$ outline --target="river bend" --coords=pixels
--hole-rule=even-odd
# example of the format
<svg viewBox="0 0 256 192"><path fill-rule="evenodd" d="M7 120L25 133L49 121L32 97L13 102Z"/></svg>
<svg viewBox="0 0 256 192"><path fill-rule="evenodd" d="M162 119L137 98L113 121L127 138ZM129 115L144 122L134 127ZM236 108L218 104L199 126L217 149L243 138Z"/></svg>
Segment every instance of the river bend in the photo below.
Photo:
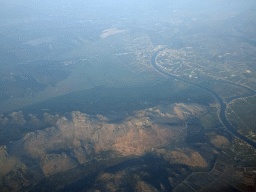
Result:
<svg viewBox="0 0 256 192"><path fill-rule="evenodd" d="M171 78L177 79L192 85L196 87L200 88L208 92L214 96L220 104L221 108L218 115L222 123L228 131L229 131L236 136L249 144L253 147L256 148L256 143L251 140L238 132L227 119L225 111L226 111L226 105L222 99L219 94L212 90L207 87L201 85L190 81L177 76L171 74L166 72L160 68L156 65L156 57L158 53L168 47L165 47L160 49L153 54L151 58L151 64L158 72L167 76ZM236 85L242 87L248 90L250 88L240 85ZM252 91L256 92L254 90L250 90Z"/></svg>

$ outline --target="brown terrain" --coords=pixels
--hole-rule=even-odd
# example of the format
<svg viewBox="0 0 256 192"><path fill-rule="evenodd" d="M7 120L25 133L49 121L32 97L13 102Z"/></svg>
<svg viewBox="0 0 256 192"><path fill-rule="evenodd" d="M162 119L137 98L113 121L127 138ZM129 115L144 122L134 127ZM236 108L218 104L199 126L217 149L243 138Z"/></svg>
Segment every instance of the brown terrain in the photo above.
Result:
<svg viewBox="0 0 256 192"><path fill-rule="evenodd" d="M255 169L239 168L240 164L244 162L234 153L234 149L239 151L240 148L233 148L239 140L232 140L225 131L216 129L201 134L200 129L201 123L197 121L198 117L202 116L208 112L208 107L197 104L176 103L162 105L133 112L121 121L115 122L101 115L90 115L76 111L63 115L45 113L41 119L35 114L24 115L22 111L0 116L2 131L8 131L13 139L8 143L0 146L0 191L48 191L48 188L43 188L46 184L55 190L59 189L77 180L85 175L99 171L86 191L115 191L122 190L127 191L131 190L138 191L198 191L204 189L209 191L213 188L217 191L234 186L242 191L255 190ZM23 134L21 138L16 139L18 134ZM23 129L28 130L27 134L23 133ZM245 161L250 161L249 156ZM251 153L249 147L247 153Z"/></svg>
<svg viewBox="0 0 256 192"><path fill-rule="evenodd" d="M189 166L196 167L207 167L207 163L203 157L196 151L189 149L190 148L180 149L179 148L174 151L168 151L163 149L157 150L158 154L163 154L165 159L169 159L171 162L176 163L181 163Z"/></svg>
<svg viewBox="0 0 256 192"><path fill-rule="evenodd" d="M8 118L2 117L1 122L7 124L28 124L37 126L48 123L50 126L44 129L26 133L22 138L1 147L0 169L1 185L5 186L3 189L17 190L22 187L28 186L38 181L43 178L75 167L80 164L87 163L96 158L98 154L107 151L119 154L120 157L141 156L149 152L153 152L160 157L161 156L169 162L182 164L193 167L207 167L209 162L198 152L187 147L183 147L178 143L183 143L186 136L186 121L193 117L199 116L207 111L207 107L196 104L187 104L180 103L176 104L169 104L134 112L134 115L129 116L120 123L110 123L107 118L101 115L92 116L77 111L71 112L71 117L52 115L45 113L44 120L39 120L35 115L29 114L30 121L25 121L22 112L15 112L10 114ZM112 176L104 174L98 178L99 182L106 177L110 178L111 182L107 183L107 188L112 188L115 184L116 180L123 174L119 173ZM217 136L211 143L226 144L226 139ZM136 183L136 188L150 189L149 185L141 181ZM177 146L171 150L159 148L175 142ZM16 183L16 188L10 185L14 180Z"/></svg>

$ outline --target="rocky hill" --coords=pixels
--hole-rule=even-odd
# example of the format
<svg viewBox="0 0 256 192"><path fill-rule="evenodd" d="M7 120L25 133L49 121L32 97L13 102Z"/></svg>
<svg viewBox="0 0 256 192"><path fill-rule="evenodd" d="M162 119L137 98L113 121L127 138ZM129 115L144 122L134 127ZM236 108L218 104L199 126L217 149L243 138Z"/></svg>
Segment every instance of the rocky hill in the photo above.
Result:
<svg viewBox="0 0 256 192"><path fill-rule="evenodd" d="M190 166L197 167L207 167L208 163L201 154L191 149L178 149L170 151L157 148L174 142L178 144L184 142L186 135L186 122L193 117L199 116L207 111L207 107L202 105L177 103L178 104L168 104L134 112L120 122L116 123L101 115L90 115L82 113L78 111L74 111L64 116L45 114L43 121L37 118L36 115L30 114L30 121L27 122L24 118L22 112L13 112L8 117L2 117L1 122L7 127L11 125L14 126L28 125L36 127L47 123L52 126L46 128L26 133L23 137L6 145L1 146L0 171L2 189L16 191L27 186L31 186L36 182L43 178L63 171L68 170L97 158L102 152L109 152L108 159L114 156L125 157L138 157L153 151L159 155L163 155L172 162L178 162Z"/></svg>

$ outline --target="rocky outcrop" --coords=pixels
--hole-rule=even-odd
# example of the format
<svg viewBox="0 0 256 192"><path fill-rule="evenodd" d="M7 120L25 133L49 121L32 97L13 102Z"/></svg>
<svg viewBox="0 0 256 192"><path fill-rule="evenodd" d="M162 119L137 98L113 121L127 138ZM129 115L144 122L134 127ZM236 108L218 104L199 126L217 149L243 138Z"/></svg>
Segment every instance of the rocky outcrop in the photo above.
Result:
<svg viewBox="0 0 256 192"><path fill-rule="evenodd" d="M173 163L182 164L194 167L207 167L208 165L208 164L202 155L201 155L196 151L189 149L190 148L181 149L177 148L179 149L172 151L162 149L158 150L157 151L158 154L164 156L165 159L167 159Z"/></svg>
<svg viewBox="0 0 256 192"><path fill-rule="evenodd" d="M63 142L67 145L68 141L64 140L61 136L60 130L55 127L51 127L44 130L41 130L34 132L27 133L26 135L23 139L23 147L26 152L25 155L34 158L40 158L44 156L47 152L49 152L57 150L62 147Z"/></svg>
<svg viewBox="0 0 256 192"><path fill-rule="evenodd" d="M43 126L46 125L55 125L59 119L61 117L57 114L55 115L47 114L49 113L44 113L44 117L41 119L38 118L36 114L29 114L27 115L28 117L26 120L22 111L18 111L20 112L13 112L11 113L6 115L0 114L0 122L3 127L10 126L17 126L27 128L33 126L34 128L34 130L39 129Z"/></svg>
<svg viewBox="0 0 256 192"><path fill-rule="evenodd" d="M11 118L11 123L13 124L22 125L26 123L25 119L24 119L22 111L18 111L20 112L13 112L9 115Z"/></svg>
<svg viewBox="0 0 256 192"><path fill-rule="evenodd" d="M0 146L0 176L3 176L10 172L10 171L14 169L15 164L17 163L17 159L13 157L9 157L9 156L6 150L6 146Z"/></svg>
<svg viewBox="0 0 256 192"><path fill-rule="evenodd" d="M210 140L212 141L210 141L215 147L219 148L224 147L230 145L230 144L229 140L225 137L221 135L215 135L215 137Z"/></svg>
<svg viewBox="0 0 256 192"><path fill-rule="evenodd" d="M85 163L87 160L88 162L87 155L86 151L87 153L86 149L85 149L81 147L78 147L74 149L74 154L80 164Z"/></svg>
<svg viewBox="0 0 256 192"><path fill-rule="evenodd" d="M23 145L24 155L34 159L41 159L42 170L51 169L55 171L43 171L48 175L64 170L68 167L72 167L76 164L63 154L54 156L54 153L58 151L68 150L72 150L73 155L80 164L88 160L88 156L102 152L102 151L113 150L123 156L134 155L142 155L147 151L151 151L155 146L164 145L173 140L177 139L177 136L182 126L180 123L192 116L198 115L206 110L205 107L198 105L173 104L171 105L159 106L135 112L133 116L130 116L121 123L117 124L113 123L108 123L107 118L100 115L92 116L76 111L71 113L71 120L69 120L65 117L61 117L45 114L45 121L52 122L52 123L58 119L56 126L50 127L46 129L28 133L23 138ZM35 124L39 122L36 117L30 114L31 120L30 122ZM65 159L63 165L53 169L54 165L60 163L62 158ZM171 126L166 125L166 123L171 123L175 124ZM67 166L70 162L73 166ZM174 156L179 156L175 152ZM21 116L20 112L17 116ZM50 158L52 160L45 160Z"/></svg>
<svg viewBox="0 0 256 192"><path fill-rule="evenodd" d="M3 117L2 113L0 116L0 122L2 126L6 126L4 125L8 124L9 120L7 117Z"/></svg>
<svg viewBox="0 0 256 192"><path fill-rule="evenodd" d="M198 166L205 167L207 164L204 159L198 152L189 150L189 148L185 153L181 148L174 151L159 151L157 147L166 145L173 142L183 142L185 136L181 134L184 129L185 121L194 116L198 116L206 111L206 107L200 105L192 104L188 105L184 104L168 104L164 106L158 106L135 112L121 122L117 123L109 122L107 118L101 115L89 115L76 111L72 112L67 116L52 115L45 113L43 120L38 119L36 115L30 114L30 121L25 121L21 112L13 113L10 120L11 123L28 124L38 126L47 123L54 125L48 128L27 133L23 138L12 143L9 149L10 153L23 158L35 163L35 165L32 169L34 173L39 169L47 176L70 169L80 164L96 159L99 154L106 151L112 151L120 156L140 156L150 151L154 151L165 156L174 163L182 163L189 166ZM13 169L19 160L10 155L6 155L6 147L2 152L2 156L0 164L5 166L0 167L2 173L7 174ZM138 184L138 188L148 188L144 182Z"/></svg>
<svg viewBox="0 0 256 192"><path fill-rule="evenodd" d="M77 162L66 154L66 153L62 152L64 153L58 154L48 154L44 156L41 160L41 166L43 171L46 176L53 175L51 174L57 173L61 171L67 170L73 167L77 166Z"/></svg>
<svg viewBox="0 0 256 192"><path fill-rule="evenodd" d="M114 145L111 147L116 151L117 151L124 156L131 155L143 155L145 152L150 150L159 145L167 144L170 139L174 136L173 132L171 131L167 128L160 128L156 125L152 125L152 126L149 130L141 129L138 130L134 129L130 129L130 131L125 135L116 139L115 138Z"/></svg>
<svg viewBox="0 0 256 192"><path fill-rule="evenodd" d="M43 129L52 125L55 125L59 119L59 115L53 115L46 113L45 112L43 118L39 118L38 115L34 114L28 114L24 115L22 111L18 111L20 112L11 112L13 113L3 115L2 113L0 116L0 127L1 125L0 134L0 145L5 145L9 143L11 141L19 139L25 135L26 133L35 131L41 129Z"/></svg>
<svg viewBox="0 0 256 192"><path fill-rule="evenodd" d="M19 157L8 154L6 146L0 146L0 191L20 191L20 188L28 186L36 182L40 179L42 179L42 175L40 171L38 171L38 170L34 172L28 169L28 168L25 163L21 161Z"/></svg>

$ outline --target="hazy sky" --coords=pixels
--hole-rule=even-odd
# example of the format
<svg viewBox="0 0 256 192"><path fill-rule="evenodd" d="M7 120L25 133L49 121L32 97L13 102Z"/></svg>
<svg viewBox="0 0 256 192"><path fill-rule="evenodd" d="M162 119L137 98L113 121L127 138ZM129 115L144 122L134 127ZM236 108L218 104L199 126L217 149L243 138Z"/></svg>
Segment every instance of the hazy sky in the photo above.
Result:
<svg viewBox="0 0 256 192"><path fill-rule="evenodd" d="M16 16L19 17L26 17L40 15L57 15L68 16L68 14L75 16L78 16L86 12L90 12L91 14L95 11L99 12L108 10L114 11L117 15L121 11L125 10L134 11L134 13L139 10L155 10L168 12L174 10L180 10L186 12L198 13L213 14L217 12L232 11L240 11L251 7L251 6L256 4L253 0L195 0L151 0L95 0L91 1L85 0L77 0L73 1L67 0L0 0L0 9L1 17L9 17L11 18Z"/></svg>

